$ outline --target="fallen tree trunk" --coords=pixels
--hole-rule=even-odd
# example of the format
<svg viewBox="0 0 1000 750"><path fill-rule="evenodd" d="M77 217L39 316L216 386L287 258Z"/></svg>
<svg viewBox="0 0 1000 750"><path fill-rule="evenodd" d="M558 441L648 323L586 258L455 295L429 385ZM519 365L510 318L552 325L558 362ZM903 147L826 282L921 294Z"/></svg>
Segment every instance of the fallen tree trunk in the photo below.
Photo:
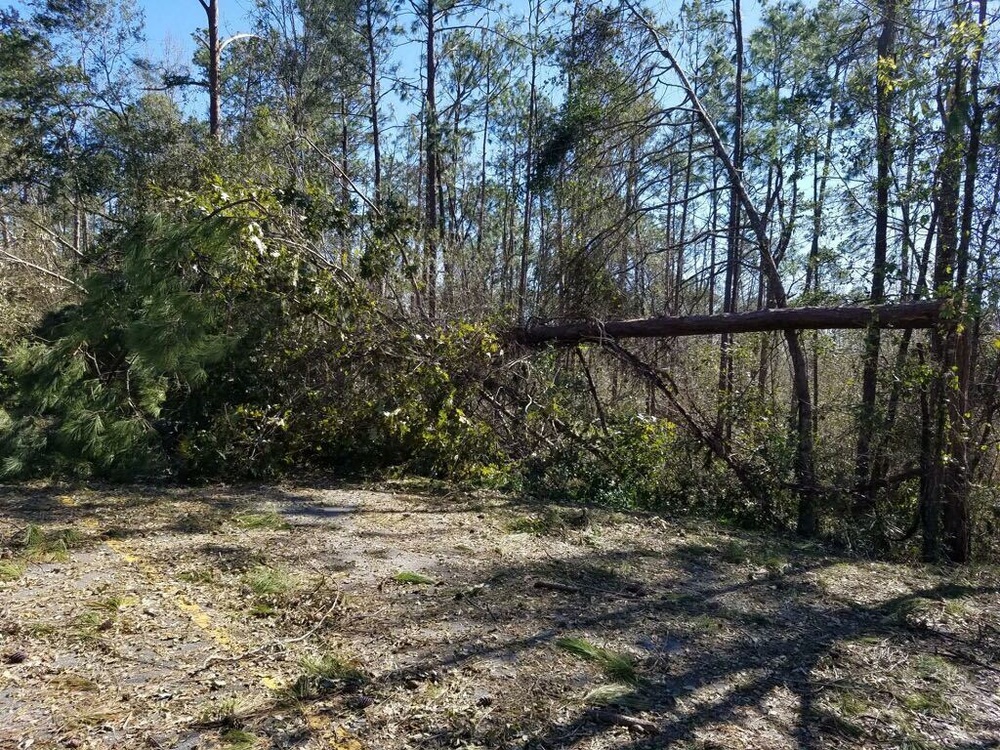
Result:
<svg viewBox="0 0 1000 750"><path fill-rule="evenodd" d="M523 345L567 344L608 339L672 337L729 333L824 329L863 329L873 324L881 328L916 329L933 327L940 318L940 301L923 301L903 304L870 306L779 308L748 312L713 315L667 316L619 321L588 321L551 325L532 325L511 329L512 340Z"/></svg>

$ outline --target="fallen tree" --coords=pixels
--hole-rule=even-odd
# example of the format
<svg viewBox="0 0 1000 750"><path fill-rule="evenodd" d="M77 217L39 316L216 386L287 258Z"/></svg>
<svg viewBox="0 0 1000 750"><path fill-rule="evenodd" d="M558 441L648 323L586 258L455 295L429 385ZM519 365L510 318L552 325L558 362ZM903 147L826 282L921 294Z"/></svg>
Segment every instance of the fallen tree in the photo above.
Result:
<svg viewBox="0 0 1000 750"><path fill-rule="evenodd" d="M863 329L872 324L880 328L911 329L931 328L940 320L940 301L923 301L903 304L870 306L778 308L747 312L710 315L667 316L615 321L583 321L552 325L529 325L512 329L511 336L518 343L528 346L551 344L573 344L583 342L599 342L604 339L651 338L773 331L827 329Z"/></svg>

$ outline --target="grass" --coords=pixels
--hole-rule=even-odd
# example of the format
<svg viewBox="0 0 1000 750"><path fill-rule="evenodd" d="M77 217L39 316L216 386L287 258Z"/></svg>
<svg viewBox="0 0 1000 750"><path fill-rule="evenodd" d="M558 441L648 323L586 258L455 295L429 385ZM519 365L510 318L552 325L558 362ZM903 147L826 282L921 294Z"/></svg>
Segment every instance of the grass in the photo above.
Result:
<svg viewBox="0 0 1000 750"><path fill-rule="evenodd" d="M584 660L597 664L608 678L620 683L636 685L639 681L634 662L630 657L597 646L582 638L563 637L554 642L557 647Z"/></svg>
<svg viewBox="0 0 1000 750"><path fill-rule="evenodd" d="M222 526L225 520L223 515L217 512L207 512L205 513L188 513L181 516L175 521L173 528L178 532L195 534L208 533L219 530Z"/></svg>
<svg viewBox="0 0 1000 750"><path fill-rule="evenodd" d="M891 622L905 627L916 628L926 627L927 619L938 606L934 601L921 597L913 596L902 600L889 614L886 619Z"/></svg>
<svg viewBox="0 0 1000 750"><path fill-rule="evenodd" d="M303 658L300 662L302 673L289 687L290 696L298 700L305 700L319 697L345 687L358 686L366 680L364 673L356 663L334 654L327 653L319 656Z"/></svg>
<svg viewBox="0 0 1000 750"><path fill-rule="evenodd" d="M243 700L237 697L229 697L213 703L199 712L196 723L200 725L215 725L233 730L238 728L245 714L247 707Z"/></svg>
<svg viewBox="0 0 1000 750"><path fill-rule="evenodd" d="M103 599L92 602L87 605L92 610L109 614L117 614L121 609L135 605L139 602L135 597L114 595Z"/></svg>
<svg viewBox="0 0 1000 750"><path fill-rule="evenodd" d="M739 542L730 540L722 548L720 552L720 556L723 561L732 564L741 564L748 561L750 557L750 553L745 545Z"/></svg>
<svg viewBox="0 0 1000 750"><path fill-rule="evenodd" d="M920 654L914 662L914 670L918 676L927 681L943 683L949 682L954 675L955 670L951 663L939 656L932 654Z"/></svg>
<svg viewBox="0 0 1000 750"><path fill-rule="evenodd" d="M260 618L265 618L270 617L278 613L278 609L272 605L265 602L254 602L250 608L249 612L253 617Z"/></svg>
<svg viewBox="0 0 1000 750"><path fill-rule="evenodd" d="M813 709L811 717L812 721L825 732L833 733L852 740L858 740L864 736L865 730L859 725L854 722L837 715L831 712Z"/></svg>
<svg viewBox="0 0 1000 750"><path fill-rule="evenodd" d="M524 533L536 536L544 536L552 534L561 528L563 524L560 516L554 509L547 509L544 514L519 516L506 523L506 530L511 533Z"/></svg>
<svg viewBox="0 0 1000 750"><path fill-rule="evenodd" d="M600 686L590 691L584 698L584 703L593 706L611 706L641 710L649 707L648 701L642 698L632 686L620 683L615 683Z"/></svg>
<svg viewBox="0 0 1000 750"><path fill-rule="evenodd" d="M939 716L950 713L951 705L940 690L930 690L925 688L919 692L907 695L903 699L904 706L911 711L923 714L931 714Z"/></svg>
<svg viewBox="0 0 1000 750"><path fill-rule="evenodd" d="M246 530L286 530L290 527L287 521L278 513L273 511L258 513L246 513L238 515L233 519L234 523L239 527Z"/></svg>
<svg viewBox="0 0 1000 750"><path fill-rule="evenodd" d="M842 717L849 718L860 716L870 709L870 703L863 697L853 692L843 691L836 694L832 702Z"/></svg>
<svg viewBox="0 0 1000 750"><path fill-rule="evenodd" d="M26 626L26 631L29 635L42 638L53 635L59 632L60 628L55 623L40 622L36 622Z"/></svg>
<svg viewBox="0 0 1000 750"><path fill-rule="evenodd" d="M234 727L226 730L222 733L220 738L222 743L227 747L237 750L247 750L256 746L258 742L258 738L253 734L245 730Z"/></svg>
<svg viewBox="0 0 1000 750"><path fill-rule="evenodd" d="M708 633L715 633L724 629L725 623L723 619L706 614L702 614L694 617L688 620L688 626L693 631Z"/></svg>
<svg viewBox="0 0 1000 750"><path fill-rule="evenodd" d="M515 517L506 524L506 530L510 533L524 533L536 536L543 536L552 535L575 528L580 529L588 527L590 523L590 517L586 510L561 510L557 508L549 507L539 514L533 514Z"/></svg>
<svg viewBox="0 0 1000 750"><path fill-rule="evenodd" d="M67 673L56 677L52 680L53 684L68 690L76 692L90 692L99 690L99 685L90 679L77 674Z"/></svg>
<svg viewBox="0 0 1000 750"><path fill-rule="evenodd" d="M410 571L401 571L393 576L394 580L399 583L423 585L432 585L436 583L434 579L422 574Z"/></svg>
<svg viewBox="0 0 1000 750"><path fill-rule="evenodd" d="M748 563L755 566L764 568L770 573L780 573L787 567L788 563L787 557L779 552L766 546L751 545L735 540L729 540L721 548L719 554L722 560L727 563L736 565Z"/></svg>
<svg viewBox="0 0 1000 750"><path fill-rule="evenodd" d="M272 596L284 594L293 588L292 579L286 571L268 566L259 565L246 572L242 579L244 584L255 594L259 596Z"/></svg>
<svg viewBox="0 0 1000 750"><path fill-rule="evenodd" d="M678 546L676 550L676 554L683 559L701 563L707 557L711 557L719 554L719 550L715 546L694 542L683 544ZM732 554L737 555L735 549Z"/></svg>
<svg viewBox="0 0 1000 750"><path fill-rule="evenodd" d="M47 532L35 524L30 524L25 531L22 543L25 553L25 558L33 561L46 562L65 562L69 556L68 552L70 548L77 546L83 541L84 537L80 532L72 528L57 529Z"/></svg>
<svg viewBox="0 0 1000 750"><path fill-rule="evenodd" d="M90 611L77 616L72 623L79 637L86 640L94 639L103 630L109 629L109 624L113 623L114 615L108 616L107 612L97 611Z"/></svg>
<svg viewBox="0 0 1000 750"><path fill-rule="evenodd" d="M16 560L0 560L0 581L8 582L19 579L24 574L25 566L23 562Z"/></svg>
<svg viewBox="0 0 1000 750"><path fill-rule="evenodd" d="M192 570L183 571L177 575L178 579L184 582L195 584L207 584L214 583L216 579L216 571L210 568L197 568Z"/></svg>

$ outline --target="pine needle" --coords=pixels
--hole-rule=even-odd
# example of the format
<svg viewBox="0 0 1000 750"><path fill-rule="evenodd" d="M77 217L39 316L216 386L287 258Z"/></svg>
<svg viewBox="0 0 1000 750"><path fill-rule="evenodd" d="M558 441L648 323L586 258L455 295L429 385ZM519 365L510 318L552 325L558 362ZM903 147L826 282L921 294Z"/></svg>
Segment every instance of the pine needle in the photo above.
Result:
<svg viewBox="0 0 1000 750"><path fill-rule="evenodd" d="M583 659L597 664L608 677L620 683L633 684L638 683L638 678L633 661L627 656L597 646L581 638L564 637L559 639L554 643L557 647Z"/></svg>

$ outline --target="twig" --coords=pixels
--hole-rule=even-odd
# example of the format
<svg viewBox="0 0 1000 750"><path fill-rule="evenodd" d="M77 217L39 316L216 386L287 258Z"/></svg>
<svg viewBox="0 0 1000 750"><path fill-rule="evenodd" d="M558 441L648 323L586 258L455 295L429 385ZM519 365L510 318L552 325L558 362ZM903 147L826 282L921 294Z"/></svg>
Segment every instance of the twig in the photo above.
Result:
<svg viewBox="0 0 1000 750"><path fill-rule="evenodd" d="M25 266L58 280L81 291L86 292L86 288L70 279L46 268L16 256L5 250L0 249L0 253L7 261Z"/></svg>
<svg viewBox="0 0 1000 750"><path fill-rule="evenodd" d="M942 649L937 652L943 655L961 661L967 662L993 672L1000 673L1000 669L992 665L986 663L970 655L961 652Z"/></svg>
<svg viewBox="0 0 1000 750"><path fill-rule="evenodd" d="M656 733L658 730L658 726L652 722L605 709L594 709L589 713L593 718L619 726L622 726L649 733Z"/></svg>
<svg viewBox="0 0 1000 750"><path fill-rule="evenodd" d="M341 593L337 592L335 596L334 601L328 609L313 628L302 635L294 638L281 641L282 645L286 645L306 640L322 628L326 621L335 610L341 605L342 601Z"/></svg>
<svg viewBox="0 0 1000 750"><path fill-rule="evenodd" d="M538 580L533 583L534 588L550 590L566 593L583 593L580 587L560 583L552 581Z"/></svg>
<svg viewBox="0 0 1000 750"><path fill-rule="evenodd" d="M288 645L306 640L322 628L331 615L342 603L341 593L337 592L333 602L314 627L300 636L289 639L278 639L262 646L239 654L227 657L214 656L209 658L197 669L190 673L192 676L204 671L215 664L243 661L248 658L272 649L277 649Z"/></svg>

